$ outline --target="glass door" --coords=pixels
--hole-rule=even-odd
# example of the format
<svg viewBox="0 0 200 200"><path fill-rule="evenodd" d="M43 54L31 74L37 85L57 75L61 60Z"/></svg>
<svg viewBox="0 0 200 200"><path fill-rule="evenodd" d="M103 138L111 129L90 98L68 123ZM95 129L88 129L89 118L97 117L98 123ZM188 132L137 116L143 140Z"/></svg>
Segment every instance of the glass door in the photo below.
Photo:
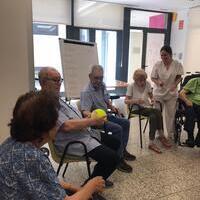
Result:
<svg viewBox="0 0 200 200"><path fill-rule="evenodd" d="M123 41L124 42L123 49L128 49L127 54L124 50L123 54L122 77L123 80L127 80L128 82L132 82L133 72L138 68L142 68L146 71L149 78L148 79L149 81L153 65L160 60L160 48L165 44L170 44L171 19L172 15L170 13L166 13L155 11L147 11L128 8L125 8L124 30Z"/></svg>
<svg viewBox="0 0 200 200"><path fill-rule="evenodd" d="M128 82L131 82L132 80L133 75L134 71L138 68L145 68L145 70L148 76L148 79L151 83L150 77L153 65L158 61L160 60L160 49L164 44L165 34L163 33L155 33L147 32L143 30L137 30L132 29L130 31L129 48L129 52L128 73Z"/></svg>
<svg viewBox="0 0 200 200"><path fill-rule="evenodd" d="M146 53L145 58L145 70L147 74L148 78L148 81L152 82L150 78L152 69L155 63L160 60L160 49L164 44L165 34L161 33L147 33Z"/></svg>
<svg viewBox="0 0 200 200"><path fill-rule="evenodd" d="M133 79L132 79L134 71L138 68L141 68L142 60L142 55L143 37L143 31L141 30L136 30L132 29L130 30L129 43L129 53L128 70L128 82L132 82Z"/></svg>

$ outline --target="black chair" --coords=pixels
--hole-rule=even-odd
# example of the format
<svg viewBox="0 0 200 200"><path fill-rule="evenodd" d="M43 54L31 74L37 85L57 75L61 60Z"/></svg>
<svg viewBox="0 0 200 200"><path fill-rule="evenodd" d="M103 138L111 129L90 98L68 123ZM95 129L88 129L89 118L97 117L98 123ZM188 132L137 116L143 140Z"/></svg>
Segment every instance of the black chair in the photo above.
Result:
<svg viewBox="0 0 200 200"><path fill-rule="evenodd" d="M141 113L141 111L142 107L138 104L133 104L129 106L128 107L128 119L136 117L138 117L139 124L140 140L140 144L141 148L143 148L143 144L142 133L144 134L146 130L146 128L149 122L149 118L147 116L143 116ZM162 104L158 101L155 102L158 104L159 104L160 110L162 113ZM142 131L142 120L146 120L145 125ZM136 107L136 108L134 111L133 108Z"/></svg>
<svg viewBox="0 0 200 200"><path fill-rule="evenodd" d="M140 145L142 149L143 147L143 145L142 132L145 133L147 125L149 120L148 117L144 116L141 115L141 106L138 104L133 104L129 106L128 107L128 119L130 120L131 118L138 117L139 123L140 140ZM144 125L143 132L142 129L142 120L146 120L145 127ZM136 113L135 114L133 109L134 107L138 107L135 109L139 112Z"/></svg>
<svg viewBox="0 0 200 200"><path fill-rule="evenodd" d="M62 177L64 177L66 171L69 163L76 162L86 162L87 169L88 173L88 177L92 176L91 175L90 164L92 160L89 157L87 152L87 148L85 144L83 142L79 141L75 141L69 142L66 146L62 155L58 153L52 140L51 140L48 142L51 153L51 155L54 161L59 164L57 171L57 175L59 175L60 170L62 166L64 163L66 164L63 172ZM67 153L67 151L70 145L74 144L77 143L78 143L82 145L84 149L84 156L78 156L72 155Z"/></svg>

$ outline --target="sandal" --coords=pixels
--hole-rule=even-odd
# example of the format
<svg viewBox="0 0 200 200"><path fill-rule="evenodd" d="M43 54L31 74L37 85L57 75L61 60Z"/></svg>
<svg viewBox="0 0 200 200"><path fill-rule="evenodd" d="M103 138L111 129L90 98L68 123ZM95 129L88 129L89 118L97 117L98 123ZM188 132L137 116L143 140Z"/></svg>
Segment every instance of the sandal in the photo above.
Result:
<svg viewBox="0 0 200 200"><path fill-rule="evenodd" d="M169 148L173 147L172 146L167 139L163 136L162 137L158 137L158 138L164 147Z"/></svg>
<svg viewBox="0 0 200 200"><path fill-rule="evenodd" d="M162 152L155 144L150 144L148 147L149 149L154 151L155 152L159 154L163 153Z"/></svg>

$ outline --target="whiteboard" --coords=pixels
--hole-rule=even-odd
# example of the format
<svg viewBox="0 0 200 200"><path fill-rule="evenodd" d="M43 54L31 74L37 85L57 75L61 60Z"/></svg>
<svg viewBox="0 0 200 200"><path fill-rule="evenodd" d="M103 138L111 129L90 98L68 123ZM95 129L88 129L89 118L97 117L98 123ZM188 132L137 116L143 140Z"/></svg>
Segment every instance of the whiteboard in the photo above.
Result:
<svg viewBox="0 0 200 200"><path fill-rule="evenodd" d="M61 60L62 67L63 71L64 84L65 88L65 97L68 99L73 99L80 98L80 93L85 86L86 86L89 81L89 77L88 77L91 65L98 64L98 60L97 47L96 43L91 43L83 42L75 40L69 40L59 39L60 48Z"/></svg>

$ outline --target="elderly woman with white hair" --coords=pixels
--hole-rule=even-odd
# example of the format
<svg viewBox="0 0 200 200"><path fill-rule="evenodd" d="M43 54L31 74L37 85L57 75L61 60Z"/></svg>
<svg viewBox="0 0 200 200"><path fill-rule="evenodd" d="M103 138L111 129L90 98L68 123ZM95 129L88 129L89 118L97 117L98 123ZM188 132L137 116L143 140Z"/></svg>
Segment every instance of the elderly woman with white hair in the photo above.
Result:
<svg viewBox="0 0 200 200"><path fill-rule="evenodd" d="M128 105L133 105L133 108L132 112L136 114L139 114L138 105L140 106L140 111L141 115L149 117L149 149L154 151L157 153L162 153L162 152L159 147L155 144L155 135L157 131L158 135L158 138L164 147L169 148L171 147L171 145L168 141L164 135L163 126L162 114L161 114L160 110L157 109L152 107L154 101L152 93L152 89L150 84L147 80L146 82L147 76L147 75L145 71L141 69L136 69L133 75L133 80L135 81L128 85L127 91L125 99L125 103Z"/></svg>

